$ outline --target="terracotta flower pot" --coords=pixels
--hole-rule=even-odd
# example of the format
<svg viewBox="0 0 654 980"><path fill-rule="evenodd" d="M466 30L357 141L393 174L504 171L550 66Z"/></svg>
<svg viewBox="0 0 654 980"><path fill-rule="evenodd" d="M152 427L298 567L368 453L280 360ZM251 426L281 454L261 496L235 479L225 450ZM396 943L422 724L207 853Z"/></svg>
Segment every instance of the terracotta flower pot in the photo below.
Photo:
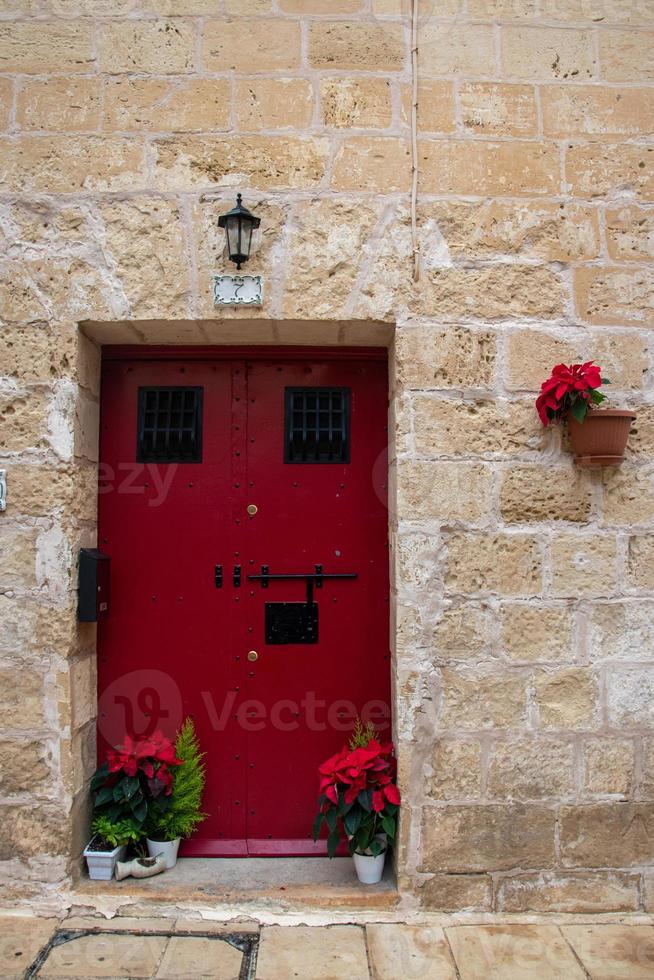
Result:
<svg viewBox="0 0 654 980"><path fill-rule="evenodd" d="M598 409L589 411L583 423L580 423L568 415L568 427L577 465L582 467L603 466L617 466L622 462L632 421L636 418L635 413L627 410L611 409Z"/></svg>

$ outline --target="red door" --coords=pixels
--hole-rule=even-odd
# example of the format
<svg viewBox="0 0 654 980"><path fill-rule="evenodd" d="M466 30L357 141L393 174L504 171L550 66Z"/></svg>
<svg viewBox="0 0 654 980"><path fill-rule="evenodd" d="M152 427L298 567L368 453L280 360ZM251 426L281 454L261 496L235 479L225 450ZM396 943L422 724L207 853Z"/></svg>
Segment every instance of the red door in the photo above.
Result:
<svg viewBox="0 0 654 980"><path fill-rule="evenodd" d="M99 754L129 731L137 736L159 728L172 735L183 718L192 714L207 758L206 820L184 852L209 856L325 853L310 838L316 800L316 765L342 746L358 713L390 733L389 606L386 485L387 385L385 361L351 351L346 359L328 352L252 353L248 359L208 354L144 359L125 352L106 362L103 370L99 515L99 547L111 557L110 615L99 624Z"/></svg>

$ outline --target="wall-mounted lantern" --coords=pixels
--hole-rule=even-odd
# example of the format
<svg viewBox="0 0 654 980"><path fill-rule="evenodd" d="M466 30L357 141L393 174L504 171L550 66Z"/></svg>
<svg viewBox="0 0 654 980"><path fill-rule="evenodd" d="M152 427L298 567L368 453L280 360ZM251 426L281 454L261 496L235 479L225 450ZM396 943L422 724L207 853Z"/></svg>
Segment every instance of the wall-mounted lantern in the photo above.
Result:
<svg viewBox="0 0 654 980"><path fill-rule="evenodd" d="M226 229L226 236L229 259L236 264L238 271L249 258L252 241L253 231L260 226L261 219L252 214L247 208L242 205L242 195L238 192L236 207L219 217L218 226Z"/></svg>

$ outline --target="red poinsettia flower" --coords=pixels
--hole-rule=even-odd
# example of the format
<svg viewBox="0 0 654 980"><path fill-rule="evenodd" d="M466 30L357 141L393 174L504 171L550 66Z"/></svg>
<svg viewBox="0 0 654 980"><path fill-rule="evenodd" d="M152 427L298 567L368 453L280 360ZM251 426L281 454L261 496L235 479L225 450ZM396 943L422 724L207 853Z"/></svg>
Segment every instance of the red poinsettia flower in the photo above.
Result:
<svg viewBox="0 0 654 980"><path fill-rule="evenodd" d="M536 401L536 407L542 423L546 426L559 421L569 412L579 421L583 421L590 405L602 403L605 396L597 390L603 383L608 383L607 379L602 379L600 368L591 361L580 364L567 365L559 364L554 367L550 376L541 386L541 392Z"/></svg>

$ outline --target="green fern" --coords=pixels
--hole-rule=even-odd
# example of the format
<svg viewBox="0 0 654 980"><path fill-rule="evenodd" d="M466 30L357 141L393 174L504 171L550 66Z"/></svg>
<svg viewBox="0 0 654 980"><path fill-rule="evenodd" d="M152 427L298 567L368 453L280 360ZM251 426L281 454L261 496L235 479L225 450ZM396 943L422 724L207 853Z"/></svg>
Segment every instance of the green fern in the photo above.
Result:
<svg viewBox="0 0 654 980"><path fill-rule="evenodd" d="M190 837L207 815L202 810L202 799L206 778L204 759L206 753L201 752L192 718L187 718L178 733L175 745L176 757L182 761L179 766L174 767L172 796L168 808L163 810L155 806L148 818L148 835L150 839L171 840Z"/></svg>

